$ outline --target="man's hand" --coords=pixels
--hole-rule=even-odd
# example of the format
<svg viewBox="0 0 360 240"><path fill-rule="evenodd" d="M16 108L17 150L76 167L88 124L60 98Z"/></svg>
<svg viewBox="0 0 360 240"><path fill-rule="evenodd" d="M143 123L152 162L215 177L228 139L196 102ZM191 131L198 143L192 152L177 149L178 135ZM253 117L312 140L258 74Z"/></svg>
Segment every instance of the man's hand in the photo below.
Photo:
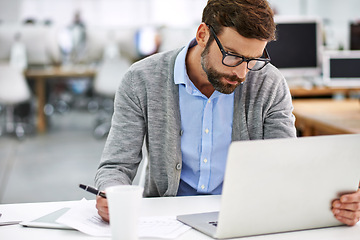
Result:
<svg viewBox="0 0 360 240"><path fill-rule="evenodd" d="M98 209L98 213L102 218L104 221L109 222L109 214L108 203L107 199L99 196L97 196L96 199L96 208Z"/></svg>
<svg viewBox="0 0 360 240"><path fill-rule="evenodd" d="M340 197L340 199L334 201L332 205L332 211L336 219L337 219L341 222L350 226L354 225L359 221L360 217L360 189L356 192L351 194L346 194Z"/></svg>

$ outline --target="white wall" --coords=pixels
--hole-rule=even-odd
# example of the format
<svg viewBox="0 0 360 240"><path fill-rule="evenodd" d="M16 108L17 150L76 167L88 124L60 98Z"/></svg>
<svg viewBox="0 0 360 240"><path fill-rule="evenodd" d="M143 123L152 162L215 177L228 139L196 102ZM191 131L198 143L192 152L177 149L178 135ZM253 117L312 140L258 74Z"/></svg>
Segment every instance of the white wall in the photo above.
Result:
<svg viewBox="0 0 360 240"><path fill-rule="evenodd" d="M121 26L131 27L151 24L173 26L188 26L196 23L200 23L202 11L207 1L205 0L110 0L14 0L0 0L0 18L7 22L12 21L22 22L26 18L34 18L41 22L47 19L51 19L55 25L66 25L71 22L74 14L79 9L83 19L89 25L114 27L112 26Z"/></svg>
<svg viewBox="0 0 360 240"><path fill-rule="evenodd" d="M23 0L0 0L0 22L8 21L13 22L17 21L20 17L20 9L21 1Z"/></svg>
<svg viewBox="0 0 360 240"><path fill-rule="evenodd" d="M10 22L20 23L26 18L36 18L40 23L47 19L52 19L54 26L65 26L70 24L76 11L80 10L83 19L87 26L93 27L94 26L104 28L131 28L146 25L168 26L178 28L189 28L200 23L203 8L206 4L207 0L0 0L0 19L4 23ZM272 7L274 7L279 15L296 15L317 16L324 20L324 32L327 38L328 48L335 49L341 46L348 50L349 45L349 23L355 19L360 19L360 0L269 0Z"/></svg>

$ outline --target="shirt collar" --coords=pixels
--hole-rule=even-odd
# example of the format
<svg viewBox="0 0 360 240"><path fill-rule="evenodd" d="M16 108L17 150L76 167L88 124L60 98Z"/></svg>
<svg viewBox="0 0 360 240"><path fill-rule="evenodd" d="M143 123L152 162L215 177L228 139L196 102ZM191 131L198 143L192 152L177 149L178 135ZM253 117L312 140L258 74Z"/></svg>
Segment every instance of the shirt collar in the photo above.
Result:
<svg viewBox="0 0 360 240"><path fill-rule="evenodd" d="M185 62L187 53L189 49L196 45L197 45L196 39L194 38L182 49L176 58L175 62L174 71L174 80L175 84L180 84L191 85L190 82L191 82L187 74L186 68L186 64Z"/></svg>

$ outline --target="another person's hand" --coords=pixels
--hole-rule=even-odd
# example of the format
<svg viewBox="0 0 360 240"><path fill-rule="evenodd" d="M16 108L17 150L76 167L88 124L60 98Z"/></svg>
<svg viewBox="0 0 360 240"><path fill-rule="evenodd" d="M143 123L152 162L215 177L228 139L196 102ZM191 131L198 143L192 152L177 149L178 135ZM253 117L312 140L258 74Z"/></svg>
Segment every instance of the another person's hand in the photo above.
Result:
<svg viewBox="0 0 360 240"><path fill-rule="evenodd" d="M102 218L104 221L109 222L109 214L108 203L107 199L99 196L97 196L96 199L96 207L98 211L98 213Z"/></svg>
<svg viewBox="0 0 360 240"><path fill-rule="evenodd" d="M360 219L360 189L356 192L351 194L346 194L340 197L340 199L334 201L332 205L332 211L336 219L345 224L351 226L355 225Z"/></svg>

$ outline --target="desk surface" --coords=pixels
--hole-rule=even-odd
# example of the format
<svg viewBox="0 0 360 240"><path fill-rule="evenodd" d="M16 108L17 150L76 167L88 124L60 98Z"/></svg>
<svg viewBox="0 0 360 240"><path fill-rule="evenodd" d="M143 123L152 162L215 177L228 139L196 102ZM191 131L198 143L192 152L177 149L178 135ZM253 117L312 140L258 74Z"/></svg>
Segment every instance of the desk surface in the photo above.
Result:
<svg viewBox="0 0 360 240"><path fill-rule="evenodd" d="M154 198L147 198L143 200L142 213L143 216L163 216L185 214L201 212L218 211L220 204L220 196L195 196L191 197ZM242 240L317 240L323 239L332 240L352 240L359 239L360 233L360 224L353 227L344 226L304 231L264 235L262 236L238 238ZM77 231L69 230L42 229L38 228L26 228L19 225L12 225L10 226L0 226L0 239L10 239L15 240L20 239L55 240L59 239L74 240L83 240L87 239L92 240L109 239L109 238L89 236ZM76 202L68 202L31 203L25 204L8 204L0 205L0 211L3 215L0 220L29 220L46 214L61 208L70 206ZM211 239L211 238L195 230L190 230L176 239L183 240L194 240Z"/></svg>
<svg viewBox="0 0 360 240"><path fill-rule="evenodd" d="M293 112L296 117L296 125L305 132L304 136L327 134L325 135L336 134L353 134L360 133L360 101L356 99L335 100L329 99L305 99L303 100L293 100L294 111Z"/></svg>
<svg viewBox="0 0 360 240"><path fill-rule="evenodd" d="M331 96L335 94L341 94L345 96L349 96L353 93L357 93L360 92L360 87L332 87L320 86L318 87L305 88L303 87L290 87L290 91L292 96L295 97L312 97L327 96Z"/></svg>

